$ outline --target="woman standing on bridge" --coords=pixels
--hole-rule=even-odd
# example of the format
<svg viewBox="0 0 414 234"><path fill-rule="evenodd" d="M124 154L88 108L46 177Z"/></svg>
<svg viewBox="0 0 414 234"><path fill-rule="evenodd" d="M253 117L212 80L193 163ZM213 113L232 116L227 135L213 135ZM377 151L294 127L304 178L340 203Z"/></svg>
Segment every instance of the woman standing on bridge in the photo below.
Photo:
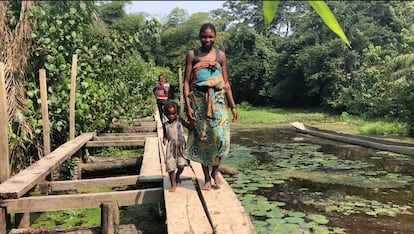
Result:
<svg viewBox="0 0 414 234"><path fill-rule="evenodd" d="M212 186L211 179L213 178L217 188L222 184L217 173L221 159L228 154L230 147L230 131L227 110L227 104L231 109L234 123L238 120L238 115L227 75L227 60L224 52L213 48L214 43L216 39L216 32L215 27L211 24L203 24L199 33L199 37L201 44L201 48L197 49L193 49L188 52L186 58L184 88L184 94L187 110L187 115L190 121L194 124L194 128L190 130L188 134L187 149L188 156L193 160L202 163L203 171L205 179L203 190L210 190Z"/></svg>

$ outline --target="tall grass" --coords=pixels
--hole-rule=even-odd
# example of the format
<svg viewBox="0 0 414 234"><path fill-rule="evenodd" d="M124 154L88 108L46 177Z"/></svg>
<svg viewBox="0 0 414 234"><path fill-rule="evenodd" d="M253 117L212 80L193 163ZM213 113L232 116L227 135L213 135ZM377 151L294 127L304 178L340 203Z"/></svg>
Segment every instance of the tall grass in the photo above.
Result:
<svg viewBox="0 0 414 234"><path fill-rule="evenodd" d="M239 120L239 124L243 125L250 124L267 124L288 123L297 121L310 123L311 122L331 122L336 121L334 116L324 113L316 111L297 110L289 109L291 110L286 109L266 107L252 107L242 107L238 108Z"/></svg>
<svg viewBox="0 0 414 234"><path fill-rule="evenodd" d="M238 106L239 122L234 126L257 125L262 125L269 126L272 124L288 124L296 121L311 125L318 127L318 125L324 126L324 124L329 123L331 128L335 124L344 126L346 123L346 127L351 128L355 128L358 134L378 136L388 136L392 135L407 136L408 133L406 124L395 120L384 119L382 120L368 120L361 117L349 115L348 113L343 113L340 115L334 115L315 110L291 109L287 109L267 107L254 107L244 103Z"/></svg>

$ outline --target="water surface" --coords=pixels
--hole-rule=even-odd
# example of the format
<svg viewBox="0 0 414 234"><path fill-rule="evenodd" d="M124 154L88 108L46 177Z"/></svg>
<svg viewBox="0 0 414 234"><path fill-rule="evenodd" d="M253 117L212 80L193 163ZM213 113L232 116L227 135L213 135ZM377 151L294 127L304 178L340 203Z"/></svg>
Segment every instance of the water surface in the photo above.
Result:
<svg viewBox="0 0 414 234"><path fill-rule="evenodd" d="M414 233L414 198L412 193L414 186L414 158L404 155L396 154L324 139L309 135L296 133L293 128L268 128L264 129L232 129L232 147L229 157L223 160L224 164L237 168L241 173L235 176L226 176L226 179L236 192L244 207L251 217L258 233Z"/></svg>

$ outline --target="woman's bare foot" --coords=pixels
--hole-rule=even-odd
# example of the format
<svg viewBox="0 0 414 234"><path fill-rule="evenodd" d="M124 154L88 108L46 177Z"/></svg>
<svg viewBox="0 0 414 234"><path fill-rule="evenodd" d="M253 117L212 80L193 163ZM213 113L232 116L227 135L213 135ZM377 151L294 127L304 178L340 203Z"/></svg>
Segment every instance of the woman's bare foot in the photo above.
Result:
<svg viewBox="0 0 414 234"><path fill-rule="evenodd" d="M220 187L222 184L222 182L218 174L219 173L215 173L213 176L213 174L211 175L214 180L216 187Z"/></svg>
<svg viewBox="0 0 414 234"><path fill-rule="evenodd" d="M211 182L208 182L204 184L204 185L201 189L203 190L210 191L212 186L211 187Z"/></svg>

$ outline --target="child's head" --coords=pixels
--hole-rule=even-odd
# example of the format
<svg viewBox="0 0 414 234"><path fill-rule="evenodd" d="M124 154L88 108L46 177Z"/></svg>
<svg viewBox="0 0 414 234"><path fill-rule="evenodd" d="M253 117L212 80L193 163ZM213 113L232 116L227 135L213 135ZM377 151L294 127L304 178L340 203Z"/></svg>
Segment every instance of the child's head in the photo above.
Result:
<svg viewBox="0 0 414 234"><path fill-rule="evenodd" d="M216 38L216 30L213 24L207 23L201 26L199 33L199 38L202 45L202 48L207 49L211 49L213 46L215 42Z"/></svg>
<svg viewBox="0 0 414 234"><path fill-rule="evenodd" d="M168 101L164 106L164 114L167 118L169 122L174 122L177 118L177 114L178 108L177 104L173 101Z"/></svg>
<svg viewBox="0 0 414 234"><path fill-rule="evenodd" d="M161 74L160 74L158 79L160 83L161 82L165 82L165 79L163 75Z"/></svg>

